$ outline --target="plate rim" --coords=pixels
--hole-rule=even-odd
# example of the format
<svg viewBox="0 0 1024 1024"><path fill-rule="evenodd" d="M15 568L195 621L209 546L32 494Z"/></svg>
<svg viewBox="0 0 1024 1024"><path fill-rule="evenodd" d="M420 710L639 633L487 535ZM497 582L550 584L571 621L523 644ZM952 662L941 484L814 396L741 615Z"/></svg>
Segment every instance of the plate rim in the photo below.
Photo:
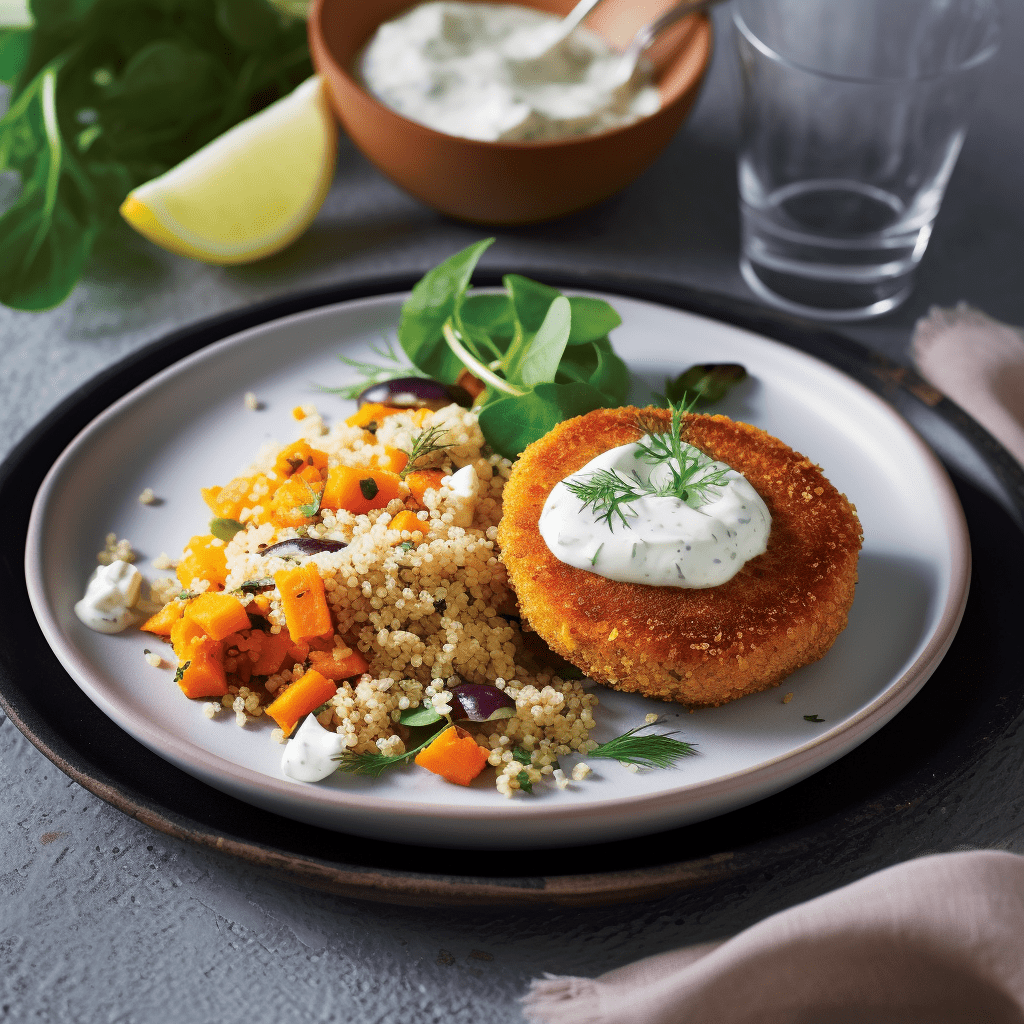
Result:
<svg viewBox="0 0 1024 1024"><path fill-rule="evenodd" d="M103 777L105 772L44 721L35 720L31 705L20 711L2 685L0 703L13 724L60 769L102 799L159 830L257 862L271 863L282 857L303 883L364 898L430 904L462 897L466 903L523 902L527 892L535 894L528 902L587 903L599 876L606 896L617 887L618 898L635 899L655 873L658 893L675 890L711 873L724 873L724 863L738 859L735 851L637 870L615 869L600 874L547 876L552 885L537 889L538 878L530 875L525 891L508 879L489 895L487 885L475 877L468 887L453 882L452 876L405 871L377 873L275 848L257 840L234 840L171 808L161 806L131 783ZM570 268L544 270L532 265L518 271L549 280L563 287L604 291L663 304L740 327L811 354L880 394L899 410L900 404L923 405L965 437L1006 489L1000 502L1018 524L1024 521L1024 471L984 429L912 372L856 341L796 318L783 316L746 301L669 282L623 274L596 273ZM409 290L415 278L412 274L370 277L288 295L217 315L166 333L92 377L64 399L13 448L0 467L1 485L55 432L68 439L111 403L110 387L118 397L169 364L219 338L291 312L357 297ZM791 834L755 840L746 851L773 848L778 852L794 845ZM495 284L502 275L484 270L476 275L477 284ZM0 650L0 665L10 670L9 650ZM381 894L374 877L390 891Z"/></svg>

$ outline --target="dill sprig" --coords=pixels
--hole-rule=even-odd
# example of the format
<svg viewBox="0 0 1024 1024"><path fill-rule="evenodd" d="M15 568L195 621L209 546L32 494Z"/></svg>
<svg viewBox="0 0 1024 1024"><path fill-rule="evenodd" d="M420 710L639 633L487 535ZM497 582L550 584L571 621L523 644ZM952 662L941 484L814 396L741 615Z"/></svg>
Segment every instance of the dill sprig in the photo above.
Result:
<svg viewBox="0 0 1024 1024"><path fill-rule="evenodd" d="M431 455L446 450L454 445L450 443L440 443L438 439L446 433L446 428L436 424L414 437L409 449L401 449L408 457L408 462L399 474L401 479L405 479L406 475L414 470L418 461Z"/></svg>
<svg viewBox="0 0 1024 1024"><path fill-rule="evenodd" d="M568 479L563 482L566 488L583 503L583 508L592 507L600 520L604 519L610 531L614 529L613 517L618 516L624 526L628 526L627 515L634 516L638 514L629 507L635 501L641 498L646 491L638 480L636 489L624 475L603 468L579 480Z"/></svg>
<svg viewBox="0 0 1024 1024"><path fill-rule="evenodd" d="M638 515L630 506L644 496L676 497L696 509L711 500L712 488L725 486L729 467L714 468L714 460L695 447L682 443L682 414L689 410L681 403L672 405L671 427L666 432L654 418L638 419L639 424L647 433L638 443L637 459L650 465L666 465L671 475L659 485L634 473L631 479L622 473L606 469L598 470L583 477L564 481L566 488L583 503L583 509L592 508L599 520L604 520L610 531L614 529L615 516L625 526L629 526L628 518Z"/></svg>
<svg viewBox="0 0 1024 1024"><path fill-rule="evenodd" d="M659 487L653 488L648 492L659 496L674 496L690 504L696 501L698 506L708 501L710 488L724 486L729 468L707 470L715 462L697 448L687 445L691 452L684 450L681 434L683 406L679 403L670 406L673 414L669 431L660 433L648 432L645 439L638 442L638 457L644 462L655 465L666 464L671 472L671 478Z"/></svg>
<svg viewBox="0 0 1024 1024"><path fill-rule="evenodd" d="M691 743L674 739L671 734L659 734L643 736L634 735L649 725L645 723L595 748L587 753L587 758L605 758L638 765L644 768L672 768L679 759L697 754L695 746Z"/></svg>
<svg viewBox="0 0 1024 1024"><path fill-rule="evenodd" d="M402 351L396 352L394 345L390 339L384 338L380 344L371 344L371 350L380 362L359 360L344 356L337 357L342 363L355 371L361 377L356 383L335 388L318 386L318 390L325 393L335 394L347 399L356 400L367 388L398 378L415 376L426 377L423 371L412 365Z"/></svg>
<svg viewBox="0 0 1024 1024"><path fill-rule="evenodd" d="M441 719L441 727L434 731L417 745L398 755L387 755L371 752L357 754L351 751L345 751L333 758L338 762L338 770L347 773L378 778L385 770L399 765L407 761L434 740L443 729L448 728L450 723L447 719Z"/></svg>

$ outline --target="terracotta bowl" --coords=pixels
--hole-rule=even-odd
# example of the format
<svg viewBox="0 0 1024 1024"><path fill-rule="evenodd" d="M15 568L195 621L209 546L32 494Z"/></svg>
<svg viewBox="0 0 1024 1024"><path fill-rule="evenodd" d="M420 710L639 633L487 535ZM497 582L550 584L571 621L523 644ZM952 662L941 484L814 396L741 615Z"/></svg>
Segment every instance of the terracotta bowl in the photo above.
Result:
<svg viewBox="0 0 1024 1024"><path fill-rule="evenodd" d="M630 125L598 134L555 141L521 143L477 141L443 134L402 117L369 95L359 84L353 70L356 56L380 24L409 8L409 0L314 0L309 17L310 46L314 65L324 79L335 112L354 143L387 176L424 203L454 217L480 224L509 225L547 220L581 209L607 198L634 180L666 146L692 107L710 59L712 44L711 22L703 15L688 18L664 33L649 51L662 99L661 110ZM637 30L670 6L675 0L609 0L585 24L622 48ZM572 8L575 0L525 0L525 5L562 16Z"/></svg>

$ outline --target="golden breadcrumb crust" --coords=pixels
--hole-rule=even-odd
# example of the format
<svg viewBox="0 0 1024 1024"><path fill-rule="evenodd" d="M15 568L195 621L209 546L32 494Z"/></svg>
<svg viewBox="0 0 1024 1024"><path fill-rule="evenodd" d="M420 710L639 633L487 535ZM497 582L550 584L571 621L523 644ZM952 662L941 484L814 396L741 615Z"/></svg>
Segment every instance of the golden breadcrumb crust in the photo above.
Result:
<svg viewBox="0 0 1024 1024"><path fill-rule="evenodd" d="M564 422L527 448L516 464L504 492L498 541L525 620L552 648L592 677L617 689L697 706L714 706L775 685L799 667L823 657L845 626L854 591L862 530L854 508L809 460L759 428L720 416L684 414L682 439L742 473L764 499L773 519L766 553L748 561L732 580L714 588L688 589L617 582L558 561L537 531L543 504L554 485L608 449L638 440L644 433L638 422L638 408L596 410ZM668 410L641 410L669 427Z"/></svg>

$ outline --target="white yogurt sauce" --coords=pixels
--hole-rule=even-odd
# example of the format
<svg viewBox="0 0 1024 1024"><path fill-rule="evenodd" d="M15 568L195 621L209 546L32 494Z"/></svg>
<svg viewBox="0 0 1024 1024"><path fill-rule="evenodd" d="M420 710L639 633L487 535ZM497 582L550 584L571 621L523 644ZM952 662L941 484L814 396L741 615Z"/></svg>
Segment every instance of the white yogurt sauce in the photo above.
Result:
<svg viewBox="0 0 1024 1024"><path fill-rule="evenodd" d="M549 549L560 561L616 581L697 589L718 586L734 576L746 561L766 551L772 518L763 500L743 476L722 463L708 460L700 477L724 470L723 486L709 484L703 505L694 497L691 504L674 496L645 495L623 508L626 524L614 515L610 526L592 506L587 506L561 482L552 489L541 514L539 530ZM637 479L656 486L670 475L666 464L651 464L636 457L640 446L634 443L611 449L594 459L567 480L583 480L600 470L610 470L636 486ZM686 445L682 447L691 455L698 451Z"/></svg>
<svg viewBox="0 0 1024 1024"><path fill-rule="evenodd" d="M646 65L631 82L616 87L621 55L597 34L580 27L539 60L526 56L539 52L561 21L557 17L513 4L446 2L428 2L379 27L357 64L367 90L398 113L445 134L489 141L538 141L595 133L631 122L659 110L660 98Z"/></svg>
<svg viewBox="0 0 1024 1024"><path fill-rule="evenodd" d="M100 565L90 577L84 598L74 605L75 614L87 626L96 631L109 634L121 632L136 621L137 617L132 609L139 599L143 575L131 564L121 560L114 560L108 565Z"/></svg>
<svg viewBox="0 0 1024 1024"><path fill-rule="evenodd" d="M337 769L338 763L335 759L345 748L343 738L340 734L323 728L314 715L309 714L286 744L282 757L282 771L288 776L299 781L316 782L325 779Z"/></svg>

